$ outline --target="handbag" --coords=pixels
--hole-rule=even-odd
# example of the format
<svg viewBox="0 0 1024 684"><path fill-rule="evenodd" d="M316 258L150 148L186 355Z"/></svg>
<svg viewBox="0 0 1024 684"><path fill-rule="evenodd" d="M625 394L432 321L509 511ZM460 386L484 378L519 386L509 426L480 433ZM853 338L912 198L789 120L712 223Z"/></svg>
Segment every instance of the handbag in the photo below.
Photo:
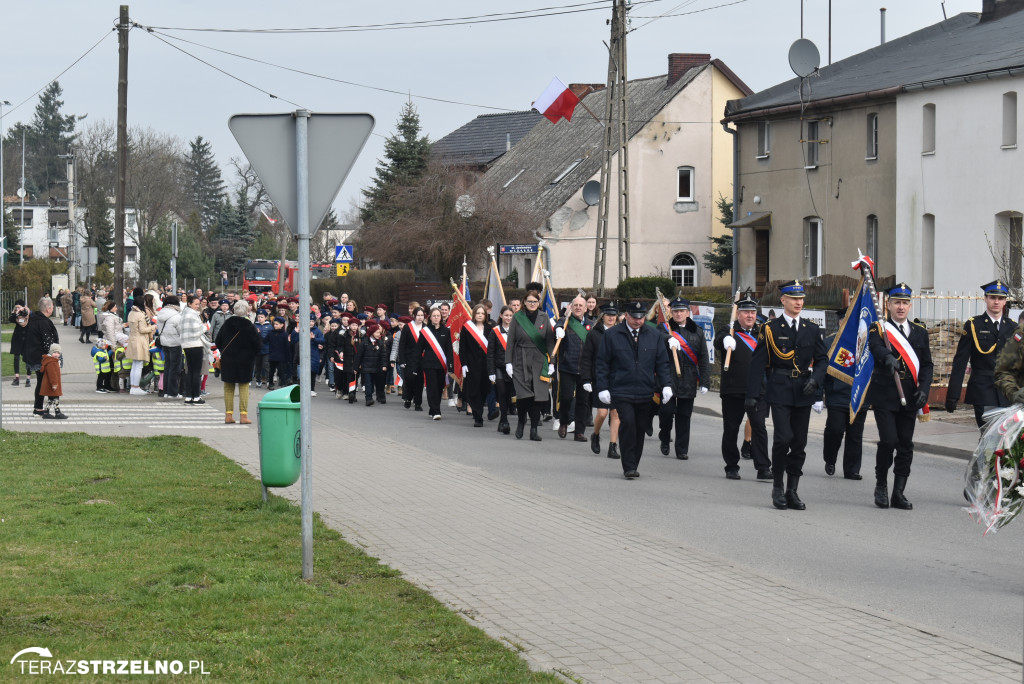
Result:
<svg viewBox="0 0 1024 684"><path fill-rule="evenodd" d="M235 339L241 331L235 332L235 334L224 348L224 350L219 350L221 355L231 344ZM221 356L217 356L219 357L213 362L212 367L215 369L221 369Z"/></svg>

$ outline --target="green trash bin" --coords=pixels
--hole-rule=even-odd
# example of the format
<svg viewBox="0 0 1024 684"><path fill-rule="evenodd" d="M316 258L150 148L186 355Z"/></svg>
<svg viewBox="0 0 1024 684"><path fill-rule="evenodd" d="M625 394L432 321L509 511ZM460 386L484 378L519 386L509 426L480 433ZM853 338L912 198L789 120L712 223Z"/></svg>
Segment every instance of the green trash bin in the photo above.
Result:
<svg viewBox="0 0 1024 684"><path fill-rule="evenodd" d="M258 403L258 423L261 475L262 484L266 487L286 487L295 483L299 478L301 466L300 431L300 385L291 385L267 393Z"/></svg>

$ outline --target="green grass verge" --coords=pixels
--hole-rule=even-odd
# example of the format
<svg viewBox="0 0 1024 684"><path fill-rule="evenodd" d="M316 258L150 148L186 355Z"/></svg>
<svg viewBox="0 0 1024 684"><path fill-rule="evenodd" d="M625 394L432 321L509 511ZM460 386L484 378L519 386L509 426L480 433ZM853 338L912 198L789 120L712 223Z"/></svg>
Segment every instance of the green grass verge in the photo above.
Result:
<svg viewBox="0 0 1024 684"><path fill-rule="evenodd" d="M101 660L201 660L214 681L287 681L556 682L555 676L531 672L523 660L391 570L347 543L315 518L315 573L311 582L301 580L300 509L277 496L262 504L258 483L235 463L190 437L128 438L94 437L78 433L28 434L0 431L0 481L4 489L0 510L0 680L18 674L8 659L27 646L49 647L54 659Z"/></svg>
<svg viewBox="0 0 1024 684"><path fill-rule="evenodd" d="M13 377L14 371L14 366L13 362L14 358L10 353L4 352L0 361L0 374L4 377ZM26 372L24 361L20 365L21 374L24 375ZM10 341L5 339L4 341Z"/></svg>

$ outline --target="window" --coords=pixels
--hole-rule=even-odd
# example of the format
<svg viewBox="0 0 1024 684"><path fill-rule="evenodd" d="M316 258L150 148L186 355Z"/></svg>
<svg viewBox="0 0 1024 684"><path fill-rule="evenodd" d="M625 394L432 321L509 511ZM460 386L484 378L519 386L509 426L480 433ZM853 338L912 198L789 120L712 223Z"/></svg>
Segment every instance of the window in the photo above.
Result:
<svg viewBox="0 0 1024 684"><path fill-rule="evenodd" d="M819 121L806 121L806 132L805 139L806 145L805 164L805 168L817 168L819 159L818 151L819 127Z"/></svg>
<svg viewBox="0 0 1024 684"><path fill-rule="evenodd" d="M935 281L934 275L935 271L935 217L931 214L924 214L922 220L921 261L921 289L933 289Z"/></svg>
<svg viewBox="0 0 1024 684"><path fill-rule="evenodd" d="M878 113L871 113L867 115L867 139L866 160L875 160L878 156Z"/></svg>
<svg viewBox="0 0 1024 684"><path fill-rule="evenodd" d="M551 183L551 185L557 184L562 180L570 173L580 165L583 160L581 157L580 159L576 159L568 165L568 167L559 174Z"/></svg>
<svg viewBox="0 0 1024 684"><path fill-rule="evenodd" d="M1017 144L1017 94L1014 90L1003 94L1002 149L1015 149Z"/></svg>
<svg viewBox="0 0 1024 684"><path fill-rule="evenodd" d="M757 123L757 158L761 159L769 157L770 153L770 122L765 121Z"/></svg>
<svg viewBox="0 0 1024 684"><path fill-rule="evenodd" d="M11 209L11 214L16 226L22 228L31 228L33 223L33 210L22 210L19 208Z"/></svg>
<svg viewBox="0 0 1024 684"><path fill-rule="evenodd" d="M684 253L679 253L673 259L671 269L671 276L673 281L677 287L692 287L696 286L697 282L696 278L697 272L695 259L692 254Z"/></svg>
<svg viewBox="0 0 1024 684"><path fill-rule="evenodd" d="M805 219L805 234L804 251L805 273L807 278L813 278L822 274L822 267L823 222L819 217L810 217Z"/></svg>
<svg viewBox="0 0 1024 684"><path fill-rule="evenodd" d="M59 242L59 228L52 225L48 227L47 238L49 242Z"/></svg>
<svg viewBox="0 0 1024 684"><path fill-rule="evenodd" d="M996 214L995 219L999 234L1006 236L1006 257L1005 261L1007 273L1011 286L1019 288L1022 284L1022 256L1024 256L1024 227L1022 223L1024 217L1019 211L1007 211Z"/></svg>
<svg viewBox="0 0 1024 684"><path fill-rule="evenodd" d="M872 214L867 217L866 234L866 248L867 254L876 265L878 260L878 221L877 216Z"/></svg>
<svg viewBox="0 0 1024 684"><path fill-rule="evenodd" d="M930 103L923 106L922 123L923 132L922 143L922 154L934 154L936 147L936 109L934 104Z"/></svg>
<svg viewBox="0 0 1024 684"><path fill-rule="evenodd" d="M137 247L125 247L125 261L127 262L134 263L137 259Z"/></svg>
<svg viewBox="0 0 1024 684"><path fill-rule="evenodd" d="M677 201L686 202L690 202L694 201L694 171L693 167L679 167L677 170Z"/></svg>

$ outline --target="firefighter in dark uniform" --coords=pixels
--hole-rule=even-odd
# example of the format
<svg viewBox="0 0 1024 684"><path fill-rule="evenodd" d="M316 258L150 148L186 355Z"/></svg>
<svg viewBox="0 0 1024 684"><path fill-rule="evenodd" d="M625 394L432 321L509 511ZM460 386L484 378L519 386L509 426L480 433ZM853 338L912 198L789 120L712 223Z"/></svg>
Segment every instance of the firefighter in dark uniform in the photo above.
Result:
<svg viewBox="0 0 1024 684"><path fill-rule="evenodd" d="M784 314L771 320L762 327L751 361L751 371L748 377L745 407L748 413L755 413L763 384L766 380L765 396L770 407L774 432L772 454L773 487L772 502L777 509L806 509L797 492L804 462L811 408L819 397L827 367L827 354L819 325L800 317L806 293L799 281L791 281L780 287ZM788 476L784 490L783 477Z"/></svg>
<svg viewBox="0 0 1024 684"><path fill-rule="evenodd" d="M670 330L661 329L667 340L669 355L675 354L680 372L674 379L673 396L670 400L662 402L659 411L659 434L662 454L668 455L673 423L676 430L674 452L677 459L687 460L690 435L690 427L694 401L698 392L702 395L708 392L711 372L703 328L697 325L691 318L689 300L678 297L670 301L671 319L668 323Z"/></svg>
<svg viewBox="0 0 1024 684"><path fill-rule="evenodd" d="M918 411L927 405L933 374L933 368L927 331L923 326L909 320L910 303L912 291L904 282L889 291L887 305L888 315L885 324L885 333L890 341L889 348L879 332L880 325L872 326L868 340L869 347L874 359L874 368L867 400L873 409L879 437L876 455L876 486L874 491L875 505L881 508L893 507L910 511L913 505L905 498L904 493L913 457L913 439ZM894 472L893 493L890 501L887 488L888 472L891 466ZM907 404L902 405L896 383L897 375Z"/></svg>
<svg viewBox="0 0 1024 684"><path fill-rule="evenodd" d="M720 327L713 342L717 358L723 365L720 383L723 422L722 451L727 479L738 479L741 454L737 446L737 438L745 416L744 406L753 353L758 345L758 338L761 326L757 322L757 302L748 296L736 302L737 311L735 323ZM767 434L765 422L769 412L762 381L762 387L754 410L749 412L752 435L751 444L751 454L759 481L773 479L767 444ZM723 368L728 349L732 349L729 370ZM758 372L759 377L763 379L764 373Z"/></svg>
<svg viewBox="0 0 1024 684"><path fill-rule="evenodd" d="M979 427L983 425L982 415L988 407L1005 407L1010 405L1010 400L995 385L995 364L1000 352L1008 340L1013 336L1016 325L1004 315L1008 292L1006 285L997 280L982 286L986 305L986 312L967 320L964 324L952 365L945 405L946 411L951 413L956 410L968 361L972 367L965 398L966 403L973 404L976 422Z"/></svg>

